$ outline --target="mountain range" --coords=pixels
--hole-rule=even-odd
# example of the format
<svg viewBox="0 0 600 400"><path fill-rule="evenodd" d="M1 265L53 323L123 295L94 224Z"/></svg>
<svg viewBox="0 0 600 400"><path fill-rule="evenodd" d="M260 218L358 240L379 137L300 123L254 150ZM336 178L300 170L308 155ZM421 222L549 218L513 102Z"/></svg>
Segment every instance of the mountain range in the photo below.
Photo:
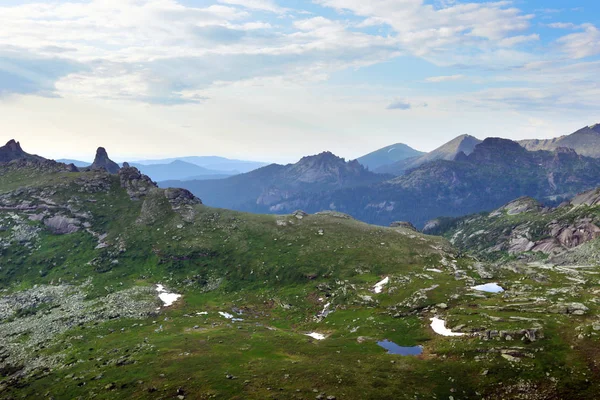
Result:
<svg viewBox="0 0 600 400"><path fill-rule="evenodd" d="M238 175L225 179L214 180L168 181L159 182L160 187L181 187L189 190L201 197L206 204L218 207L257 212L263 210L270 210L273 204L278 204L291 197L300 196L304 193L315 193L343 188L359 186L383 181L391 176L371 172L357 161L347 161L327 151L317 155L304 157L298 163L285 165L274 164L243 174Z"/></svg>

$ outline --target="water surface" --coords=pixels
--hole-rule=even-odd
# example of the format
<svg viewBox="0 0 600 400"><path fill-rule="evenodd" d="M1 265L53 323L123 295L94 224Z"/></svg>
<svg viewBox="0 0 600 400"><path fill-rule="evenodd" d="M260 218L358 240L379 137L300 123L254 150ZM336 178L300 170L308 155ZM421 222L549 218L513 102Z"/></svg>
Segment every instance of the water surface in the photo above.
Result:
<svg viewBox="0 0 600 400"><path fill-rule="evenodd" d="M376 342L379 346L387 350L388 350L388 354L400 355L405 356L414 356L422 354L423 350L422 346L418 346L406 347L400 346L395 343L387 340Z"/></svg>

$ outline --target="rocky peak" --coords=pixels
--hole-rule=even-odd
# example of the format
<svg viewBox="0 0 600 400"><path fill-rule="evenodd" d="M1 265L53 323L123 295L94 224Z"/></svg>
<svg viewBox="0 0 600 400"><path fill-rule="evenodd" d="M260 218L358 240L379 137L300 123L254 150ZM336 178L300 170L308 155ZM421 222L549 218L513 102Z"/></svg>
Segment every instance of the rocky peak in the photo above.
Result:
<svg viewBox="0 0 600 400"><path fill-rule="evenodd" d="M590 130L594 131L595 132L600 134L600 123L599 123L589 126Z"/></svg>
<svg viewBox="0 0 600 400"><path fill-rule="evenodd" d="M97 150L94 162L93 163L90 168L93 170L104 170L112 174L115 174L119 172L120 168L117 163L113 162L109 157L107 152L105 148L99 147Z"/></svg>
<svg viewBox="0 0 600 400"><path fill-rule="evenodd" d="M311 156L306 156L301 159L296 165L318 166L329 165L339 165L346 164L346 162L343 158L339 157L328 151L326 151L319 154Z"/></svg>
<svg viewBox="0 0 600 400"><path fill-rule="evenodd" d="M483 163L492 162L500 162L504 164L511 164L517 162L527 156L527 151L516 142L508 139L498 138L486 138L483 142L476 146L472 154L465 157L461 155L460 157L460 161L467 160L471 162Z"/></svg>
<svg viewBox="0 0 600 400"><path fill-rule="evenodd" d="M0 162L9 162L15 160L23 159L28 160L45 160L41 157L37 156L26 153L21 147L20 143L12 139L4 146L0 147Z"/></svg>

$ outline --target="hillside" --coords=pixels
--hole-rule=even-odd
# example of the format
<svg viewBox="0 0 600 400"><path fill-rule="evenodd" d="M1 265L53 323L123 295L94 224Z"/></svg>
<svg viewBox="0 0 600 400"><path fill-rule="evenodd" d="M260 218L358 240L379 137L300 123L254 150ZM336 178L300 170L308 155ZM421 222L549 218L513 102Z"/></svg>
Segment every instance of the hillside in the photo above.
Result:
<svg viewBox="0 0 600 400"><path fill-rule="evenodd" d="M77 171L54 161L18 159L0 166L0 299L0 398L168 398L336 398L345 399L390 398L401 399L450 397L504 399L517 394L529 397L595 399L600 375L596 368L598 293L589 289L593 283L586 273L533 264L501 269L459 256L444 239L424 235L404 227L388 228L366 225L337 212L312 215L300 212L282 216L255 215L210 208L183 189L159 189L136 169L126 166L113 175L104 170ZM503 295L474 292L472 286L492 280L503 285ZM378 344L408 346L415 356L388 354ZM522 302L521 298L537 298L534 303Z"/></svg>
<svg viewBox="0 0 600 400"><path fill-rule="evenodd" d="M417 157L402 160L395 163L378 168L375 171L379 173L388 173L397 176L404 174L408 170L416 168L427 163L439 160L443 160L452 161L460 153L468 154L472 153L476 146L482 141L470 135L462 135L457 137L449 142L430 152Z"/></svg>
<svg viewBox="0 0 600 400"><path fill-rule="evenodd" d="M357 159L358 162L372 171L375 171L379 168L393 164L399 161L424 155L425 153L414 149L402 143L397 143L372 152Z"/></svg>
<svg viewBox="0 0 600 400"><path fill-rule="evenodd" d="M284 212L300 208L312 212L328 209L332 209L349 214L361 220L386 226L393 221L409 221L421 227L429 220L440 216L455 217L477 212L492 210L518 197L527 196L551 203L557 203L578 193L600 185L600 160L580 156L570 149L559 148L553 152L529 152L514 142L506 139L488 138L476 147L470 155L460 153L454 161L441 160L421 165L407 174L388 181L370 186L336 190L332 192L297 196L271 205L271 210Z"/></svg>
<svg viewBox="0 0 600 400"><path fill-rule="evenodd" d="M485 258L494 260L515 256L537 260L551 260L556 263L566 264L594 264L600 261L600 251L591 251L590 246L597 248L600 235L600 189L593 190L582 193L554 208L545 206L534 200L526 197L515 200L492 212L466 216L454 219L436 219L429 222L423 230L428 233L443 235L459 248Z"/></svg>
<svg viewBox="0 0 600 400"><path fill-rule="evenodd" d="M181 187L189 190L204 200L207 205L252 212L268 212L270 206L288 198L304 193L313 193L370 184L382 181L390 177L370 172L356 161L347 162L329 152L325 152L318 155L305 157L295 164L281 165L273 164L248 173L235 176L225 179L206 181L168 181L158 183L162 187Z"/></svg>
<svg viewBox="0 0 600 400"><path fill-rule="evenodd" d="M560 147L570 148L574 150L579 154L590 157L600 158L600 124L596 124L591 126L582 128L572 134L550 139L541 139L523 140L519 142L523 147L531 151L542 150L547 150L552 151Z"/></svg>

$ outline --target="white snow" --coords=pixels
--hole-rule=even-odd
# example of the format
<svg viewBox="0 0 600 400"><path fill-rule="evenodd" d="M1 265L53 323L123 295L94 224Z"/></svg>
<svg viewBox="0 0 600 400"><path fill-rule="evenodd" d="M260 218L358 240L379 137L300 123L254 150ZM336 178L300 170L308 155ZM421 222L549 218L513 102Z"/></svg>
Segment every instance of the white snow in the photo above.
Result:
<svg viewBox="0 0 600 400"><path fill-rule="evenodd" d="M389 282L389 277L386 277L386 278L379 282L373 287L373 291L376 293L381 293L383 289L383 286L387 285Z"/></svg>
<svg viewBox="0 0 600 400"><path fill-rule="evenodd" d="M395 150L396 148L395 147L390 149L389 148L388 153L389 153Z"/></svg>
<svg viewBox="0 0 600 400"><path fill-rule="evenodd" d="M173 293L169 293L167 292L162 284L157 284L156 287L157 292L159 293L159 297L164 304L165 307L171 306L177 300L182 297L182 295Z"/></svg>
<svg viewBox="0 0 600 400"><path fill-rule="evenodd" d="M318 317L322 318L326 318L331 312L329 309L329 308L331 305L331 303L326 303L328 304L325 304L323 309L319 314L318 312Z"/></svg>
<svg viewBox="0 0 600 400"><path fill-rule="evenodd" d="M228 319L233 319L234 317L233 315L226 312L219 312L220 315Z"/></svg>
<svg viewBox="0 0 600 400"><path fill-rule="evenodd" d="M430 269L426 269L426 271L438 273L441 273L444 272L439 269L433 268L428 268Z"/></svg>
<svg viewBox="0 0 600 400"><path fill-rule="evenodd" d="M196 314L200 316L201 315L208 315L208 312L197 312Z"/></svg>
<svg viewBox="0 0 600 400"><path fill-rule="evenodd" d="M317 332L313 332L305 335L308 336L317 340L323 340L327 337L324 334L316 333Z"/></svg>
<svg viewBox="0 0 600 400"><path fill-rule="evenodd" d="M434 331L435 332L440 335L445 336L463 336L466 334L462 333L453 332L445 326L445 321L436 317L432 318L431 319L431 326Z"/></svg>
<svg viewBox="0 0 600 400"><path fill-rule="evenodd" d="M504 289L496 283L487 283L489 284L485 284L472 287L471 289L490 293L499 293L504 291Z"/></svg>

